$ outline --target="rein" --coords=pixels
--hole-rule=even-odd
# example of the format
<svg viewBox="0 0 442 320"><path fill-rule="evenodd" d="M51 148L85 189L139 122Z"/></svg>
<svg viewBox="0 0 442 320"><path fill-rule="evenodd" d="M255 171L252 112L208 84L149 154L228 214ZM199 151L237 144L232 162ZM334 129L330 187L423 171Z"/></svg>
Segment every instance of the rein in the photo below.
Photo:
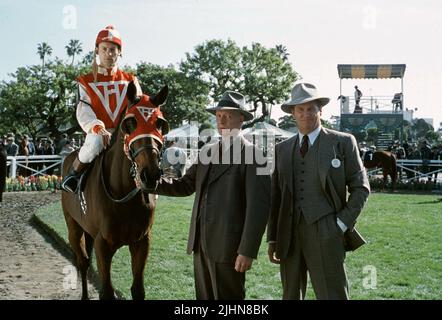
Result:
<svg viewBox="0 0 442 320"><path fill-rule="evenodd" d="M100 168L100 176L103 189L107 197L112 201L116 203L125 203L129 201L133 198L141 191L140 189L136 187L127 194L127 195L120 199L115 199L110 193L107 189L106 184L104 178L104 155L103 155L100 160L101 163Z"/></svg>

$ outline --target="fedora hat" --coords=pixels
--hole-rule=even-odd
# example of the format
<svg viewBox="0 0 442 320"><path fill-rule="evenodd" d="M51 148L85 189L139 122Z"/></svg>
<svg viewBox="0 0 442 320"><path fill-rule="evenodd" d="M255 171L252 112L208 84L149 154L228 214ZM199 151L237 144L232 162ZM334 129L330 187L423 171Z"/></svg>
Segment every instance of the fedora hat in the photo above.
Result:
<svg viewBox="0 0 442 320"><path fill-rule="evenodd" d="M283 104L281 106L282 110L287 113L292 114L291 110L293 106L313 101L318 99L319 107L325 106L331 100L326 97L322 97L318 94L317 89L313 84L307 83L297 83L293 88L291 94L291 99Z"/></svg>
<svg viewBox="0 0 442 320"><path fill-rule="evenodd" d="M240 112L244 117L244 121L248 121L253 119L253 114L245 109L245 97L240 93L233 91L226 91L222 96L216 107L205 109L209 112L216 115L216 111L221 110L236 110Z"/></svg>

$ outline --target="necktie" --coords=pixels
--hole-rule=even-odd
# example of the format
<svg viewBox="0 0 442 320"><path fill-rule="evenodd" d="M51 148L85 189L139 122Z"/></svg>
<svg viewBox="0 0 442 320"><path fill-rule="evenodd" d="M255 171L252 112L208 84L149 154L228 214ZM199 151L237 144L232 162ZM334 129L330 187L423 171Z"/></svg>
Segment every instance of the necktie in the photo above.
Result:
<svg viewBox="0 0 442 320"><path fill-rule="evenodd" d="M309 142L308 135L304 135L303 137L301 146L300 151L303 158L304 158L304 157L308 150L309 144Z"/></svg>

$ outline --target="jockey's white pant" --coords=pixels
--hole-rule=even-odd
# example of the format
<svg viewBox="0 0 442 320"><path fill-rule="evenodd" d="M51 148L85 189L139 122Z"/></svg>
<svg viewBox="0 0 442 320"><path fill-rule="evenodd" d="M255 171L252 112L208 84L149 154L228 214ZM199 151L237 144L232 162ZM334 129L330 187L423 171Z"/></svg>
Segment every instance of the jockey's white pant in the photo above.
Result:
<svg viewBox="0 0 442 320"><path fill-rule="evenodd" d="M103 139L101 135L93 133L88 133L86 136L84 143L80 149L79 151L78 158L82 163L91 163L95 158L104 148Z"/></svg>

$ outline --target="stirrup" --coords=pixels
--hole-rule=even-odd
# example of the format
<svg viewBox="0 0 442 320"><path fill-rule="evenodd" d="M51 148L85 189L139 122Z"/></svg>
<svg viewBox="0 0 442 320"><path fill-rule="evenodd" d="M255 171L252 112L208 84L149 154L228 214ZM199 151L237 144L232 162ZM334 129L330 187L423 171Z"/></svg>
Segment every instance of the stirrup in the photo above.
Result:
<svg viewBox="0 0 442 320"><path fill-rule="evenodd" d="M73 193L77 193L78 189L79 180L76 172L71 172L62 180L61 187L64 191Z"/></svg>

